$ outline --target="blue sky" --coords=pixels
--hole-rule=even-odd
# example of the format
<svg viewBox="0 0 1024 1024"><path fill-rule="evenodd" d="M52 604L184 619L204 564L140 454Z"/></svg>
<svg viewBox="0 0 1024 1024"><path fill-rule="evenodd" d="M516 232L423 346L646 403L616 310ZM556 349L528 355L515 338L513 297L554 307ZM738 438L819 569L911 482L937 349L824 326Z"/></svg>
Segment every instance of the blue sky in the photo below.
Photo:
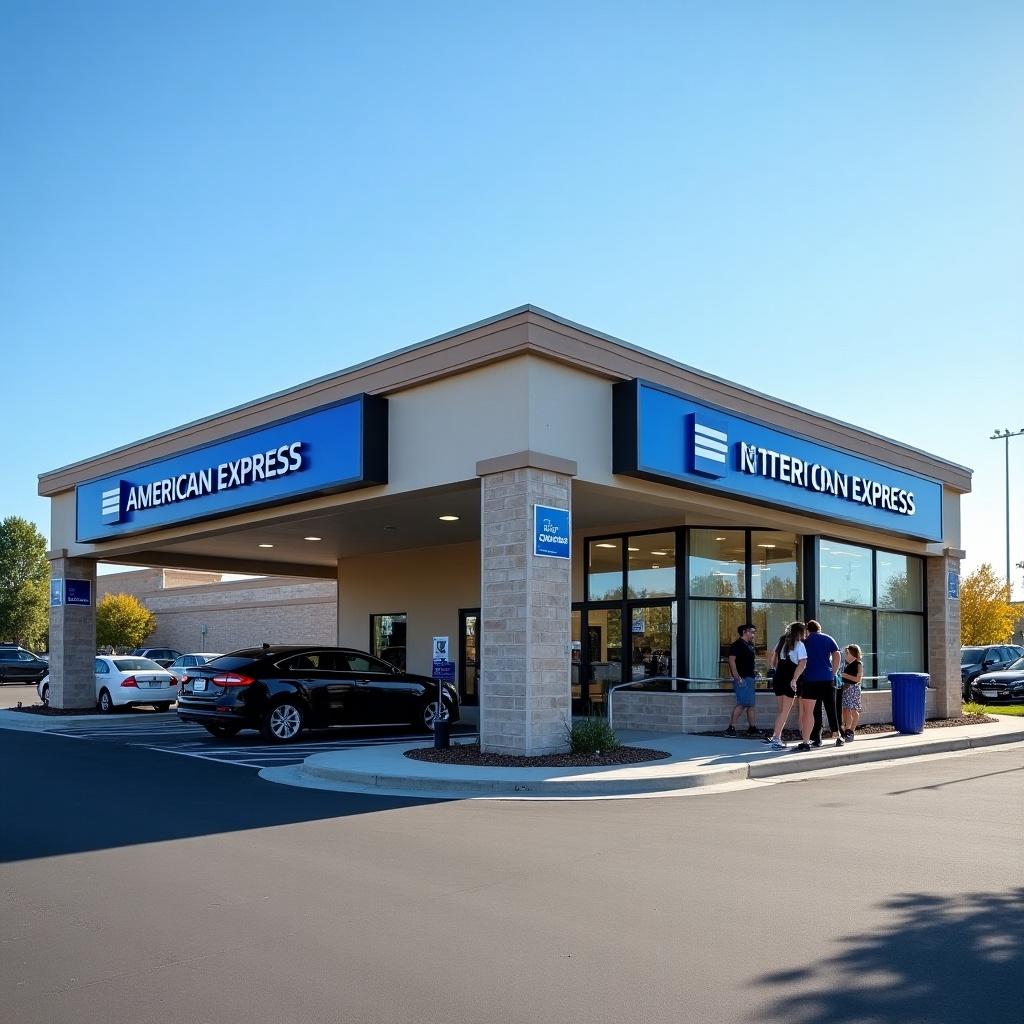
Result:
<svg viewBox="0 0 1024 1024"><path fill-rule="evenodd" d="M22 514L48 532L48 504L36 496L36 475L527 302L748 386L832 415L975 468L975 491L963 504L968 570L984 559L1004 567L1004 443L987 440L994 427L1024 428L1020 389L1024 328L1024 5L1008 2L475 3L63 2L7 0L0 5L0 345L5 355L1 515ZM1024 442L1011 440L1012 558L1024 560Z"/></svg>

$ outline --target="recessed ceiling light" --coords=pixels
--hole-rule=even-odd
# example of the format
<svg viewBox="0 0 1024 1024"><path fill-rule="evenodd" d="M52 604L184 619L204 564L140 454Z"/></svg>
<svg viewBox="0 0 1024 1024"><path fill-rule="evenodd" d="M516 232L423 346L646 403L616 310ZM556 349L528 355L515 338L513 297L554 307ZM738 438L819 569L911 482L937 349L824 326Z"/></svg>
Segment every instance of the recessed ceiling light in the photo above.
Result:
<svg viewBox="0 0 1024 1024"><path fill-rule="evenodd" d="M653 563L652 566L653 569L660 569L661 565L657 563Z"/></svg>
<svg viewBox="0 0 1024 1024"><path fill-rule="evenodd" d="M639 552L640 550L639 548L633 547L628 547L627 550L629 552Z"/></svg>
<svg viewBox="0 0 1024 1024"><path fill-rule="evenodd" d="M323 537L315 536L307 536L302 539L309 542L321 541Z"/></svg>
<svg viewBox="0 0 1024 1024"><path fill-rule="evenodd" d="M611 549L616 549L619 545L612 543L598 543L594 546L598 548Z"/></svg>
<svg viewBox="0 0 1024 1024"><path fill-rule="evenodd" d="M664 550L652 550L650 553L655 556L664 556L668 554L668 552Z"/></svg>
<svg viewBox="0 0 1024 1024"><path fill-rule="evenodd" d="M449 522L459 521L460 517L459 516L450 514L446 514L438 517L440 521Z"/></svg>
<svg viewBox="0 0 1024 1024"><path fill-rule="evenodd" d="M268 549L274 547L274 545L269 543L262 543L258 545L260 546L258 547Z"/></svg>
<svg viewBox="0 0 1024 1024"><path fill-rule="evenodd" d="M774 549L777 545L770 543L759 543L757 546L761 548L768 549Z"/></svg>
<svg viewBox="0 0 1024 1024"><path fill-rule="evenodd" d="M717 536L716 535L715 540L720 542L725 540L728 539L724 536Z"/></svg>

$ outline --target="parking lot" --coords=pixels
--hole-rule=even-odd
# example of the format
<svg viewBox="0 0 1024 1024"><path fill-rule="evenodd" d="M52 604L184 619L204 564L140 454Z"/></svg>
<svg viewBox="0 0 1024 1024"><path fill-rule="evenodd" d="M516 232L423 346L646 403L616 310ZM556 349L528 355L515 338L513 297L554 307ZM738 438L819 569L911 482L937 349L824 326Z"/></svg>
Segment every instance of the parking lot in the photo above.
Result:
<svg viewBox="0 0 1024 1024"><path fill-rule="evenodd" d="M405 740L431 742L430 736L407 729L356 727L304 732L300 742L281 745L267 744L257 732L244 732L229 741L214 739L201 727L180 722L174 713L158 713L147 708L122 710L100 720L70 716L47 731L52 734L85 741L145 747L182 756L255 769L299 764L309 755L347 747L371 745ZM40 703L34 686L9 685L0 688L0 708L16 708L19 702L26 706ZM476 726L471 722L460 722L453 725L452 732L465 737L477 737Z"/></svg>

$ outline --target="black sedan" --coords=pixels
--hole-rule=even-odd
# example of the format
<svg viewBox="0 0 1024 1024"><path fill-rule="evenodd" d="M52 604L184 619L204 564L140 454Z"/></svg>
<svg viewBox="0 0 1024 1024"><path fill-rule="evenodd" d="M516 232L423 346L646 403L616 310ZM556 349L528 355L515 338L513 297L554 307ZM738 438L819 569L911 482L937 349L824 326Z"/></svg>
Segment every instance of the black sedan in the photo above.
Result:
<svg viewBox="0 0 1024 1024"><path fill-rule="evenodd" d="M187 671L178 694L177 713L180 720L201 724L216 738L231 738L244 728L258 729L268 742L293 742L304 728L323 728L331 726L408 725L429 731L440 712L453 722L459 719L459 697L454 685L399 671L395 667L366 653L348 648L278 645L236 651Z"/></svg>
<svg viewBox="0 0 1024 1024"><path fill-rule="evenodd" d="M983 673L975 678L971 684L972 697L976 701L986 704L1024 702L1024 656L1002 670Z"/></svg>
<svg viewBox="0 0 1024 1024"><path fill-rule="evenodd" d="M29 651L14 644L2 644L0 648L0 685L9 684L37 684L49 671L48 662Z"/></svg>

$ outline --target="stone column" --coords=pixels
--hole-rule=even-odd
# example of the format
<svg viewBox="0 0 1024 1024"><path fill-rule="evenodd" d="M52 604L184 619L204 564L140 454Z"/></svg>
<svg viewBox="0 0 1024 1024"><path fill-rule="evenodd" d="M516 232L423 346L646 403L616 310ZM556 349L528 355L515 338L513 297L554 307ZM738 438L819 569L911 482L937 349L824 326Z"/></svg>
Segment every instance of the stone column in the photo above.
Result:
<svg viewBox="0 0 1024 1024"><path fill-rule="evenodd" d="M930 685L936 691L937 712L940 717L957 717L962 707L962 689L960 667L960 601L949 598L947 583L949 571L959 573L961 559L965 552L947 548L943 556L925 558L927 617L926 623Z"/></svg>
<svg viewBox="0 0 1024 1024"><path fill-rule="evenodd" d="M94 659L96 654L96 562L92 560L68 557L65 549L47 554L51 564L51 579L90 581L91 601L89 605L65 604L50 608L49 656L50 676L49 703L56 708L92 708L96 704Z"/></svg>
<svg viewBox="0 0 1024 1024"><path fill-rule="evenodd" d="M533 553L534 504L571 509L571 481L577 466L569 460L526 452L478 463L477 471L481 478L481 635L480 724L481 748L487 752L518 755L540 755L568 750L565 724L571 720L570 654L571 646L571 560L538 556Z"/></svg>

